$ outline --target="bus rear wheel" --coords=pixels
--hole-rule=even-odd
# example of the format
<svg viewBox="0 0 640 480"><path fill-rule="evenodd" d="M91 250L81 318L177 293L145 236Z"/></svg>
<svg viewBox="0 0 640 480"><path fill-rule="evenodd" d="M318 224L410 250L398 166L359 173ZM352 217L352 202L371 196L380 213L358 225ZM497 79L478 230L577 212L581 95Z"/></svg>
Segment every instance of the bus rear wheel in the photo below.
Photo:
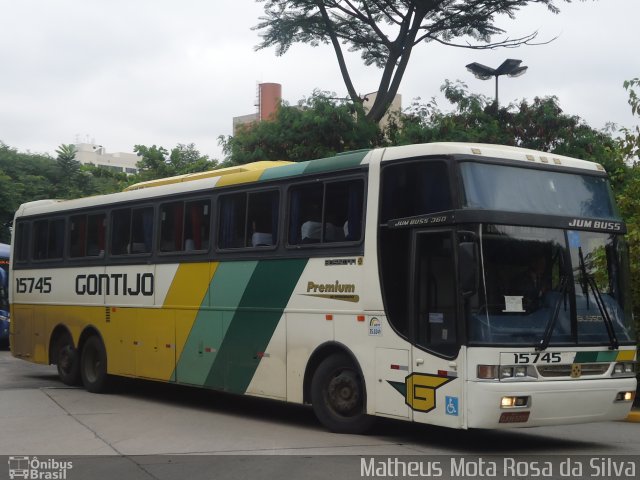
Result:
<svg viewBox="0 0 640 480"><path fill-rule="evenodd" d="M75 386L80 384L80 373L78 353L74 346L72 338L69 333L64 333L56 340L55 347L55 355L58 374L61 381L65 384L71 386Z"/></svg>
<svg viewBox="0 0 640 480"><path fill-rule="evenodd" d="M330 430L337 433L365 433L372 425L375 418L366 414L366 408L365 395L362 378L350 358L345 354L334 354L322 361L316 370L312 378L311 389L311 399L315 414L321 423Z"/></svg>
<svg viewBox="0 0 640 480"><path fill-rule="evenodd" d="M83 384L86 390L92 393L102 393L108 390L109 376L107 373L107 360L106 351L103 342L99 337L94 335L87 339L82 348L80 366L80 371Z"/></svg>

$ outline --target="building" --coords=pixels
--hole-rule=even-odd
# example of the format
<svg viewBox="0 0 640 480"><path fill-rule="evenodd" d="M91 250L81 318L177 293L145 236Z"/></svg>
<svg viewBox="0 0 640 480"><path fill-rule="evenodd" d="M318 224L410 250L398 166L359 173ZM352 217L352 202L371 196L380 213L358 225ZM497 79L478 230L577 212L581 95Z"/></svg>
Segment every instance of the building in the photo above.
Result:
<svg viewBox="0 0 640 480"><path fill-rule="evenodd" d="M257 112L236 117L233 117L233 135L236 135L238 128L241 126L267 120L274 116L282 97L282 88L281 84L275 83L260 83L258 87L256 103Z"/></svg>
<svg viewBox="0 0 640 480"><path fill-rule="evenodd" d="M82 164L91 164L102 168L106 168L113 171L130 174L134 174L138 172L136 165L140 158L136 154L120 152L112 153L107 153L105 147L91 143L75 143L76 152L75 159Z"/></svg>
<svg viewBox="0 0 640 480"><path fill-rule="evenodd" d="M258 85L258 89L256 102L257 112L241 116L233 117L233 135L236 135L239 127L248 125L269 119L274 115L281 100L282 96L282 86L277 83L262 83ZM396 94L392 103L379 124L384 131L393 117L398 118L402 110L402 98L400 94ZM368 113L376 98L377 92L373 92L363 96L363 109Z"/></svg>

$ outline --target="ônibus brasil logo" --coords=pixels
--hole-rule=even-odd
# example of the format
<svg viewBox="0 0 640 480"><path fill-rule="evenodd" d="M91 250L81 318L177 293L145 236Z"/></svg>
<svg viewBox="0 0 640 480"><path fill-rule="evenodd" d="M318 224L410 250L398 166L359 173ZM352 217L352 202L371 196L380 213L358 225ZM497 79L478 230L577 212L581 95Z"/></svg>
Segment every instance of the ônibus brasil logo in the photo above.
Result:
<svg viewBox="0 0 640 480"><path fill-rule="evenodd" d="M33 480L67 480L67 471L73 468L72 461L61 461L49 458L45 460L39 460L38 457L20 456L10 456L8 460L9 476L11 480L19 478Z"/></svg>

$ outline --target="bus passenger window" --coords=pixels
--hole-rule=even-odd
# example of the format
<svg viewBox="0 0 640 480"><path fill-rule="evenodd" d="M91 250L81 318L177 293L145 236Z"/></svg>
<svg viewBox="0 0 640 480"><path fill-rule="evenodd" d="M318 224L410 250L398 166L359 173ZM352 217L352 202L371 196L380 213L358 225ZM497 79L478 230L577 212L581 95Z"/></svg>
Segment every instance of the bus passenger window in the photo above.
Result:
<svg viewBox="0 0 640 480"><path fill-rule="evenodd" d="M128 253L128 249L130 236L131 216L131 209L115 210L112 215L111 246L111 254L116 255L120 255Z"/></svg>
<svg viewBox="0 0 640 480"><path fill-rule="evenodd" d="M209 243L210 217L210 200L200 200L189 202L174 202L162 205L160 211L160 243L159 248L161 252L183 252L207 250Z"/></svg>
<svg viewBox="0 0 640 480"><path fill-rule="evenodd" d="M60 259L63 257L64 245L64 219L57 219L55 220L42 220L34 222L34 240L33 259L37 260L56 259Z"/></svg>
<svg viewBox="0 0 640 480"><path fill-rule="evenodd" d="M162 205L160 213L161 229L161 235L159 248L161 252L166 252L181 251L184 249L183 242L183 228L184 206L183 202L176 202Z"/></svg>
<svg viewBox="0 0 640 480"><path fill-rule="evenodd" d="M257 247L274 245L277 241L278 214L279 204L279 191L267 191L249 194L246 230L248 234L247 242L247 246Z"/></svg>
<svg viewBox="0 0 640 480"><path fill-rule="evenodd" d="M22 222L17 224L16 231L14 250L15 258L17 262L24 262L28 261L29 251L29 223Z"/></svg>
<svg viewBox="0 0 640 480"><path fill-rule="evenodd" d="M152 245L153 223L153 207L144 207L142 208L129 208L114 211L112 215L111 252L114 255L133 254L150 253Z"/></svg>
<svg viewBox="0 0 640 480"><path fill-rule="evenodd" d="M131 254L150 253L152 248L153 222L153 207L147 207L145 208L133 209L132 223Z"/></svg>
<svg viewBox="0 0 640 480"><path fill-rule="evenodd" d="M350 181L318 183L292 188L290 194L289 245L354 241L360 241L362 229L364 190L364 182L359 179Z"/></svg>
<svg viewBox="0 0 640 480"><path fill-rule="evenodd" d="M69 253L70 258L91 257L100 257L104 256L105 234L105 214L95 214L93 215L78 215L70 217L69 228L69 238L70 240Z"/></svg>
<svg viewBox="0 0 640 480"><path fill-rule="evenodd" d="M245 227L246 205L246 193L224 195L220 200L220 211L219 242L220 248L226 249L233 248L241 248L245 246Z"/></svg>
<svg viewBox="0 0 640 480"><path fill-rule="evenodd" d="M105 245L106 215L103 213L88 216L87 242L86 255L90 257L104 257Z"/></svg>
<svg viewBox="0 0 640 480"><path fill-rule="evenodd" d="M79 215L70 217L69 227L70 231L69 235L70 239L70 249L69 254L71 258L84 257L86 253L87 219L87 215Z"/></svg>
<svg viewBox="0 0 640 480"><path fill-rule="evenodd" d="M210 224L210 200L198 200L200 201L186 202L186 208L184 235L184 249L187 251L197 250L195 251L208 250L209 246Z"/></svg>
<svg viewBox="0 0 640 480"><path fill-rule="evenodd" d="M279 192L275 190L233 194L221 197L219 240L220 248L226 249L231 248L248 248L275 245L277 241L277 233L279 198Z"/></svg>

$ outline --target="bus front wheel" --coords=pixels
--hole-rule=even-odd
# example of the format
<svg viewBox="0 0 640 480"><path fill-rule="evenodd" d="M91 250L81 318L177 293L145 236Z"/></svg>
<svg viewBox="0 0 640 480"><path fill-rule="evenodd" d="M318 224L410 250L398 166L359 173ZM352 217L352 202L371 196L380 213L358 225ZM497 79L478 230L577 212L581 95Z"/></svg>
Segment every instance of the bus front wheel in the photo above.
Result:
<svg viewBox="0 0 640 480"><path fill-rule="evenodd" d="M55 347L55 352L56 364L59 377L62 382L67 385L74 386L80 384L80 373L78 353L74 346L72 338L70 334L64 333L56 340Z"/></svg>
<svg viewBox="0 0 640 480"><path fill-rule="evenodd" d="M366 414L366 408L365 395L362 378L350 358L345 354L334 354L322 361L316 370L312 378L311 389L311 398L314 411L320 422L331 431L338 433L364 433L372 426L374 418Z"/></svg>
<svg viewBox="0 0 640 480"><path fill-rule="evenodd" d="M92 393L102 393L106 391L108 387L109 377L107 373L107 360L106 351L103 343L99 337L94 335L88 338L82 348L80 366L80 371L83 384L86 390Z"/></svg>

